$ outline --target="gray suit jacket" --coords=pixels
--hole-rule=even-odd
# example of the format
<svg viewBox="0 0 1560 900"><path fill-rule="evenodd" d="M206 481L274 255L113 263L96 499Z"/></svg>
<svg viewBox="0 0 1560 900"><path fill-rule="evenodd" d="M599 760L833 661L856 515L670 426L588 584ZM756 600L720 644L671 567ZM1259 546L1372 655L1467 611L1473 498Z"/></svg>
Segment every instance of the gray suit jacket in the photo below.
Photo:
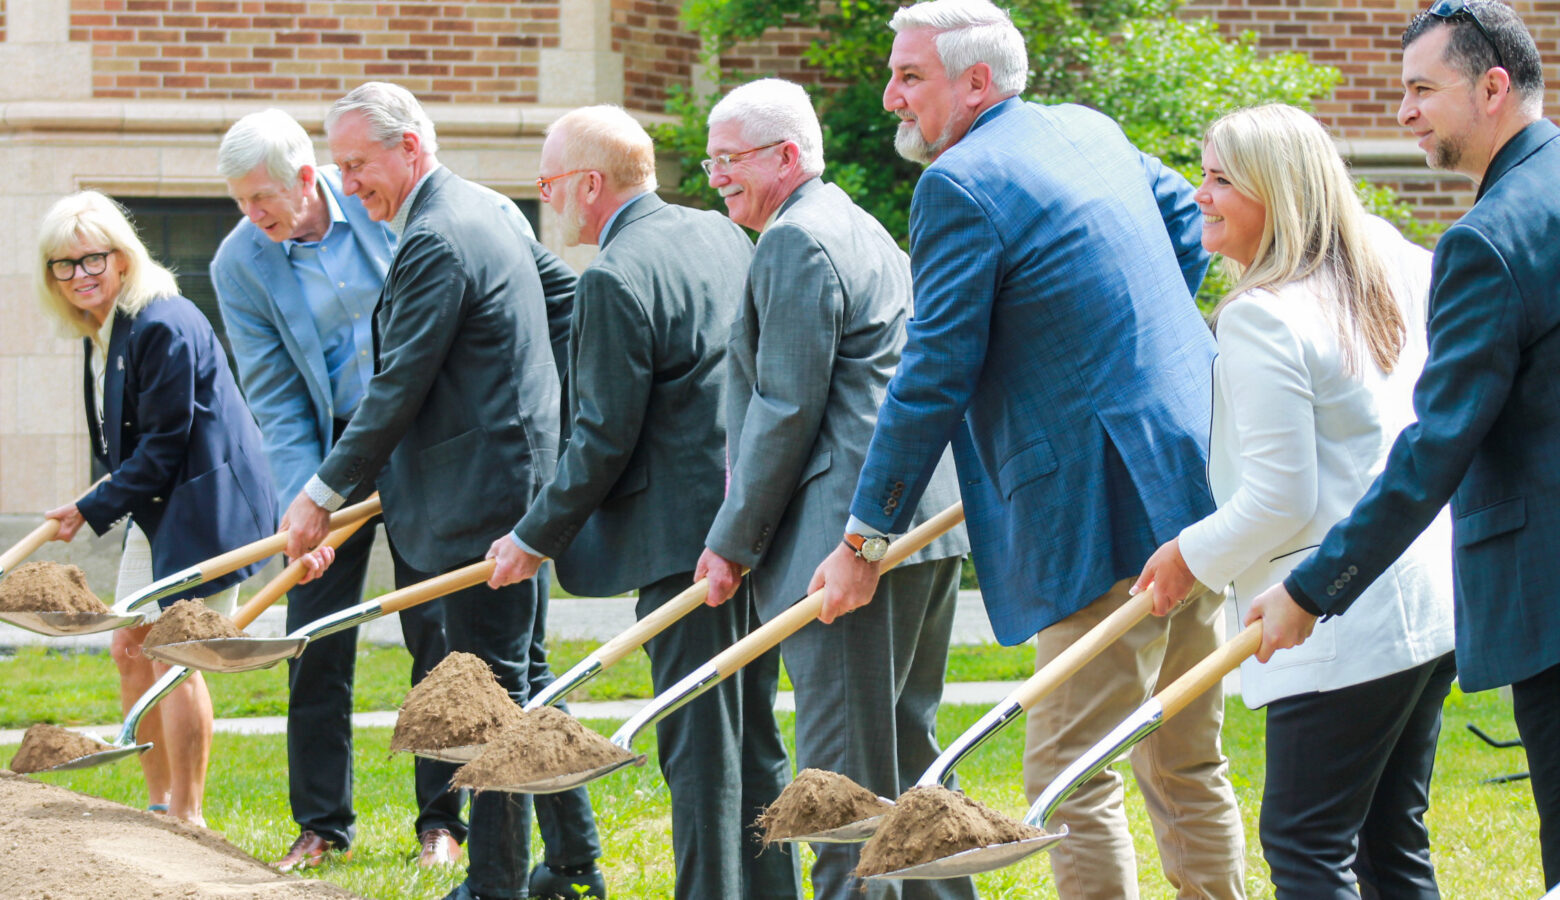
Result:
<svg viewBox="0 0 1560 900"><path fill-rule="evenodd" d="M724 557L753 568L751 579L761 616L768 619L803 597L815 568L839 543L848 519L848 507L875 424L877 411L898 362L912 305L908 258L879 224L835 186L814 178L795 189L758 241L743 302L729 342L727 416L731 479L728 495L708 535L707 545ZM913 521L918 523L959 500L951 457L943 455ZM961 555L969 549L962 525L907 561L915 562Z"/></svg>
<svg viewBox="0 0 1560 900"><path fill-rule="evenodd" d="M524 232L492 199L492 194L442 168L430 175L415 200L375 315L376 372L356 413L317 473L324 483L349 498L364 495L375 482L383 497L385 524L400 553L416 569L434 573L483 555L494 538L519 519L555 466L558 437L559 383L549 339L547 312L537 265Z"/></svg>
<svg viewBox="0 0 1560 900"><path fill-rule="evenodd" d="M524 543L556 560L560 582L571 592L598 596L624 592L691 568L723 497L725 442L722 402L726 338L742 292L753 247L742 231L719 213L685 209L648 194L631 203L603 237L600 252L579 278L570 348L568 407L572 428L555 475L514 530Z"/></svg>

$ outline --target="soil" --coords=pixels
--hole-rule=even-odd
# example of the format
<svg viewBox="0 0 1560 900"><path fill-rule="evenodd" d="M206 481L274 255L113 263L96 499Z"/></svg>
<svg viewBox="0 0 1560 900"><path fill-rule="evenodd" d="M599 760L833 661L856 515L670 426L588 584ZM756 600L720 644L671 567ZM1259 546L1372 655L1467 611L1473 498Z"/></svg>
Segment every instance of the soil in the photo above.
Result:
<svg viewBox="0 0 1560 900"><path fill-rule="evenodd" d="M489 743L480 755L457 771L452 779L452 785L479 789L526 784L553 777L583 772L630 758L630 754L564 712L551 707L542 707L524 714L519 723L506 729Z"/></svg>
<svg viewBox="0 0 1560 900"><path fill-rule="evenodd" d="M28 728L10 764L10 770L24 774L42 771L103 750L111 749L108 744L55 725L47 724L34 724Z"/></svg>
<svg viewBox="0 0 1560 900"><path fill-rule="evenodd" d="M901 796L874 835L863 847L855 875L859 877L881 874L942 858L966 850L1042 836L1045 831L1013 820L982 805L963 794L940 786L914 787Z"/></svg>
<svg viewBox="0 0 1560 900"><path fill-rule="evenodd" d="M51 562L30 562L18 566L0 582L0 611L33 612L67 612L100 614L109 612L109 608L88 588L85 573L79 567Z"/></svg>
<svg viewBox="0 0 1560 900"><path fill-rule="evenodd" d="M357 896L326 882L278 873L227 842L219 834L170 817L134 809L6 772L0 772L0 856L5 862L3 895L9 900L187 900L191 898L221 898L225 900L351 900Z"/></svg>
<svg viewBox="0 0 1560 900"><path fill-rule="evenodd" d="M808 768L801 771L772 804L767 807L755 822L755 826L764 830L763 841L766 846L777 841L828 830L887 813L894 806L841 774L815 768Z"/></svg>
<svg viewBox="0 0 1560 900"><path fill-rule="evenodd" d="M143 646L153 647L199 640L247 637L229 618L211 609L200 599L185 599L177 602L165 610L147 632Z"/></svg>
<svg viewBox="0 0 1560 900"><path fill-rule="evenodd" d="M471 653L455 652L450 654L408 693L399 714L391 742L391 751L439 750L487 743L500 732L522 720L522 711L500 684L487 664Z"/></svg>

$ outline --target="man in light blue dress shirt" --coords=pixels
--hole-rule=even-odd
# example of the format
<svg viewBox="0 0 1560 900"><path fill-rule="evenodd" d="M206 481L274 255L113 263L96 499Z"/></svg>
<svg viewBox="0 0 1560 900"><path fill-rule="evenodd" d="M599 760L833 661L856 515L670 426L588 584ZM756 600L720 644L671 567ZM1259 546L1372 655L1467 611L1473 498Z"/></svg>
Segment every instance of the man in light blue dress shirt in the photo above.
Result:
<svg viewBox="0 0 1560 900"><path fill-rule="evenodd" d="M335 166L317 167L311 142L302 127L278 109L245 116L226 134L217 164L245 218L226 238L210 270L251 409L259 421L282 505L296 495L321 463L357 407L374 372L373 315L396 244L395 232L371 218L359 200L343 192ZM290 802L301 833L277 865L284 870L320 864L328 852L348 850L354 832L351 786L351 715L356 629L314 641L300 659L290 660L289 743ZM454 862L465 833L458 794L446 789L454 766L421 759L415 761L420 865ZM372 529L365 529L338 549L335 562L320 578L290 591L287 624L289 631L360 600L372 543ZM537 803L550 865L590 866L600 851L588 800L566 794ZM413 684L448 653L441 604L435 601L399 613L406 645L413 657ZM567 285L554 278L560 314L554 317L566 336L573 273ZM552 679L543 655L535 654L530 676L538 689Z"/></svg>

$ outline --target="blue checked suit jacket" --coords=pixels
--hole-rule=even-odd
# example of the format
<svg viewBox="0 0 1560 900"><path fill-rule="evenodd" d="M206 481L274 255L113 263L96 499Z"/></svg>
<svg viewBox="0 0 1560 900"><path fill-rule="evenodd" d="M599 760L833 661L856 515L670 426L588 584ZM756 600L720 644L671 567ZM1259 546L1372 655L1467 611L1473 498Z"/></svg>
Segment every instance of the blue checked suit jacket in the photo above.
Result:
<svg viewBox="0 0 1560 900"><path fill-rule="evenodd" d="M1207 256L1200 246L1201 222L1188 181L1134 148L1111 119L1080 106L1038 106L1010 98L990 109L922 174L911 205L911 250L915 308L902 361L889 386L850 512L883 531L902 532L945 445L953 443L977 573L997 638L1012 645L1076 611L1140 568L1153 549L1214 509L1205 476L1214 341L1190 297L1206 271ZM889 502L899 481L909 488L899 504Z"/></svg>

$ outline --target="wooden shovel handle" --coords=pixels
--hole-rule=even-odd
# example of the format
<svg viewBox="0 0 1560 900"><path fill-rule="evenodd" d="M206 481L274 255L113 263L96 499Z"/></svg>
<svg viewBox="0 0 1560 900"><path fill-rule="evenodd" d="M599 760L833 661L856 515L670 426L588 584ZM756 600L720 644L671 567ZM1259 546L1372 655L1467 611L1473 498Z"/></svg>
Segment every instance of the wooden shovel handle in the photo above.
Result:
<svg viewBox="0 0 1560 900"><path fill-rule="evenodd" d="M640 647L662 631L704 603L708 595L708 579L699 579L694 584L666 602L630 627L601 645L593 654L603 667L611 666Z"/></svg>
<svg viewBox="0 0 1560 900"><path fill-rule="evenodd" d="M8 572L44 544L53 539L60 529L60 521L56 519L47 519L14 546L0 555L0 572Z"/></svg>
<svg viewBox="0 0 1560 900"><path fill-rule="evenodd" d="M1105 648L1117 640L1146 617L1152 609L1153 593L1151 589L1139 593L1104 619L1064 650L1011 693L1010 697L1018 702L1021 708L1027 711L1062 683L1075 674Z"/></svg>
<svg viewBox="0 0 1560 900"><path fill-rule="evenodd" d="M816 618L822 609L825 591L819 590L801 600L715 657L712 662L721 678L726 678L778 644ZM890 545L882 561L882 571L889 570L962 521L964 517L962 503L956 503L924 522Z"/></svg>
<svg viewBox="0 0 1560 900"><path fill-rule="evenodd" d="M384 595L379 601L382 614L394 613L450 593L485 582L491 577L496 567L496 560L487 559L440 575Z"/></svg>
<svg viewBox="0 0 1560 900"><path fill-rule="evenodd" d="M304 563L300 560L290 564L235 613L232 621L240 629L247 627L267 608L299 582L305 572ZM369 521L370 517L360 519L330 533L322 544L337 548Z"/></svg>
<svg viewBox="0 0 1560 900"><path fill-rule="evenodd" d="M289 533L284 531L196 564L203 581L209 581L250 564L267 558L285 549ZM333 530L381 513L381 502L377 493L362 502L339 510L330 516L330 528Z"/></svg>
<svg viewBox="0 0 1560 900"><path fill-rule="evenodd" d="M1178 713L1195 698L1218 682L1259 649L1262 638L1262 624L1256 621L1198 663L1160 692L1157 696L1166 719Z"/></svg>
<svg viewBox="0 0 1560 900"><path fill-rule="evenodd" d="M14 567L56 536L61 526L59 520L46 518L44 521L14 546L0 555L0 573L7 573ZM76 498L76 503L89 494L99 485L108 480L106 475L96 481L85 491Z"/></svg>

